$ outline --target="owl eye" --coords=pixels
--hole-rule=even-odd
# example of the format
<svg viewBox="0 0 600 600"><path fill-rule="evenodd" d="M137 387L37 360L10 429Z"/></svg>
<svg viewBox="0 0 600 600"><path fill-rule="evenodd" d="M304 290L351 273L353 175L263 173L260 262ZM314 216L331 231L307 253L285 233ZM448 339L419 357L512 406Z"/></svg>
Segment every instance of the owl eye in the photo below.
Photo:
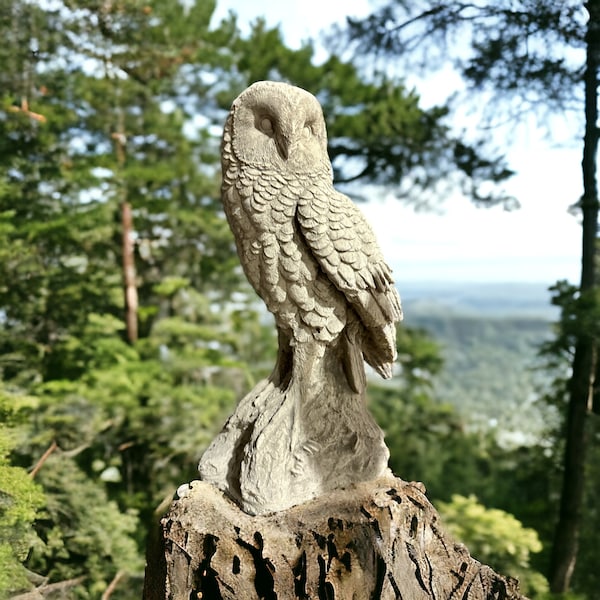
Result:
<svg viewBox="0 0 600 600"><path fill-rule="evenodd" d="M305 124L303 130L302 134L304 138L308 138L312 136L314 132L312 126L309 124Z"/></svg>
<svg viewBox="0 0 600 600"><path fill-rule="evenodd" d="M259 124L260 129L265 133L269 135L273 133L274 128L272 120L268 117L265 116L260 119Z"/></svg>

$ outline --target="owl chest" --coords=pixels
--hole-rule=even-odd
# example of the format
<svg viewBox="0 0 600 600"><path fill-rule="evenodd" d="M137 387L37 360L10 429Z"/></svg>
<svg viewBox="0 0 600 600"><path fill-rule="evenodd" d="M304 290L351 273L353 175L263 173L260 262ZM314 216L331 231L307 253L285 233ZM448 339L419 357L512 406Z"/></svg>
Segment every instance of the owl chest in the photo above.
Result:
<svg viewBox="0 0 600 600"><path fill-rule="evenodd" d="M249 187L239 190L244 218L252 232L247 232L253 237L252 252L265 262L265 266L280 266L290 275L303 270L300 263L306 262L307 250L298 229L296 218L298 200L303 188L300 183L292 183L275 178L256 178Z"/></svg>
<svg viewBox="0 0 600 600"><path fill-rule="evenodd" d="M282 185L278 186L273 184L278 182L265 183L261 180L254 180L251 186L238 187L238 191L241 202L241 207L246 217L258 233L285 231L292 225L295 215L297 203L297 198L289 187Z"/></svg>
<svg viewBox="0 0 600 600"><path fill-rule="evenodd" d="M238 177L235 187L237 225L236 237L241 258L250 281L276 318L279 326L291 331L296 339L304 339L313 328L321 336L336 336L343 321L344 307L340 297L322 271L315 257L307 245L297 219L298 205L307 202L322 203L315 190L316 181L284 181L263 176L259 178Z"/></svg>
<svg viewBox="0 0 600 600"><path fill-rule="evenodd" d="M317 270L316 264L299 232L295 216L295 204L288 202L286 198L273 197L263 212L256 212L253 207L256 203L255 197L249 197L246 202L245 213L253 231L252 240L248 248L251 255L250 260L258 265L261 276L261 288L268 290L270 297L280 302L289 295L290 286L306 285L315 279Z"/></svg>

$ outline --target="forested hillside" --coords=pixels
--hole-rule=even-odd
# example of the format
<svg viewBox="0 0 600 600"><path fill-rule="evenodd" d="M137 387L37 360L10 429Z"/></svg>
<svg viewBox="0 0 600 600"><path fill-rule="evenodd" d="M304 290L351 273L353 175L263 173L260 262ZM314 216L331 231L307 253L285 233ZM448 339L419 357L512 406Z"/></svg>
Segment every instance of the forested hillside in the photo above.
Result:
<svg viewBox="0 0 600 600"><path fill-rule="evenodd" d="M549 373L543 369L544 362L540 355L541 348L552 336L557 315L556 308L549 303L549 293L545 286L538 284L408 284L409 295L405 300L405 326L425 329L439 344L444 366L433 382L433 390L436 398L451 403L471 426L495 430L506 443L521 443L538 441L556 417L551 408L539 400L549 389Z"/></svg>

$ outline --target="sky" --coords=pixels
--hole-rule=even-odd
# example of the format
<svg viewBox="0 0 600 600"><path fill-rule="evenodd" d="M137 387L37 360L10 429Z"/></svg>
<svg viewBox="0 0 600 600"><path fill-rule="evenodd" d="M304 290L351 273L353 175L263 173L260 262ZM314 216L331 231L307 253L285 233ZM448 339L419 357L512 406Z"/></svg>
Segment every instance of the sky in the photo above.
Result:
<svg viewBox="0 0 600 600"><path fill-rule="evenodd" d="M454 282L475 283L530 282L551 285L559 279L567 279L573 283L579 282L581 231L578 218L568 213L568 208L578 200L582 191L580 168L581 136L565 122L556 121L561 130L557 137L571 140L561 146L548 141L546 132L533 123L516 129L506 153L511 168L518 172L504 188L519 200L521 208L509 212L500 207L478 208L459 195L444 199L434 212L417 211L392 197L372 198L360 207L374 229L387 261L391 265L400 288L403 282ZM369 0L307 0L283 2L279 0L218 0L213 23L226 17L230 10L238 14L238 23L244 32L257 17L264 16L269 26L279 25L288 46L297 47L309 37L318 41L321 32L333 24L345 22L346 16L364 17L373 11ZM462 85L456 74L447 71L420 81L407 77L407 82L416 86L424 107L443 102L449 93ZM455 124L458 129L477 127L477 121L459 117Z"/></svg>

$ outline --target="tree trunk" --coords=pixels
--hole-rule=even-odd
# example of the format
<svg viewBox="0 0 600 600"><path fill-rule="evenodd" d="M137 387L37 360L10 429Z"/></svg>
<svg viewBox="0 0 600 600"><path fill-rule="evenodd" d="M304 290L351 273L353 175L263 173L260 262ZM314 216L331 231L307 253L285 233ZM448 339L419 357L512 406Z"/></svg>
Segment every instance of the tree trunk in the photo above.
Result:
<svg viewBox="0 0 600 600"><path fill-rule="evenodd" d="M594 333L581 327L576 342L569 390L563 482L559 516L552 550L550 582L551 592L559 593L568 591L576 562L585 486L585 466L588 437L586 430L587 418L592 408L595 376L597 367L597 340ZM582 218L582 266L580 288L580 297L588 297L597 285L596 264L596 248L598 229L598 201L596 168L598 137L597 121L598 117L597 95L598 79L598 64L600 48L600 0L591 0L585 4L589 14L585 80L585 105L586 125L582 165L584 192L581 200Z"/></svg>
<svg viewBox="0 0 600 600"><path fill-rule="evenodd" d="M121 188L121 224L122 246L123 289L124 297L126 339L131 345L138 340L138 296L136 280L133 233L133 223L132 208L127 199L127 185L123 173L126 161L126 147L127 139L125 131L124 114L122 108L117 108L117 131L112 133L111 137L114 141L119 176L118 184ZM120 98L120 91L117 87L117 97Z"/></svg>
<svg viewBox="0 0 600 600"><path fill-rule="evenodd" d="M127 341L132 344L136 342L138 338L138 322L137 318L138 306L138 301L133 241L133 229L131 205L127 202L123 202L121 207L122 215L122 242L123 264L123 277L126 333Z"/></svg>
<svg viewBox="0 0 600 600"><path fill-rule="evenodd" d="M283 511L257 516L248 515L211 484L197 480L181 490L181 498L173 502L170 512L162 521L161 545L149 550L143 600L185 600L200 598L204 600L389 600L426 600L438 599L487 600L522 599L516 580L500 576L471 557L464 546L456 543L443 531L436 511L426 498L422 484L405 482L389 474L371 482L356 484Z"/></svg>

